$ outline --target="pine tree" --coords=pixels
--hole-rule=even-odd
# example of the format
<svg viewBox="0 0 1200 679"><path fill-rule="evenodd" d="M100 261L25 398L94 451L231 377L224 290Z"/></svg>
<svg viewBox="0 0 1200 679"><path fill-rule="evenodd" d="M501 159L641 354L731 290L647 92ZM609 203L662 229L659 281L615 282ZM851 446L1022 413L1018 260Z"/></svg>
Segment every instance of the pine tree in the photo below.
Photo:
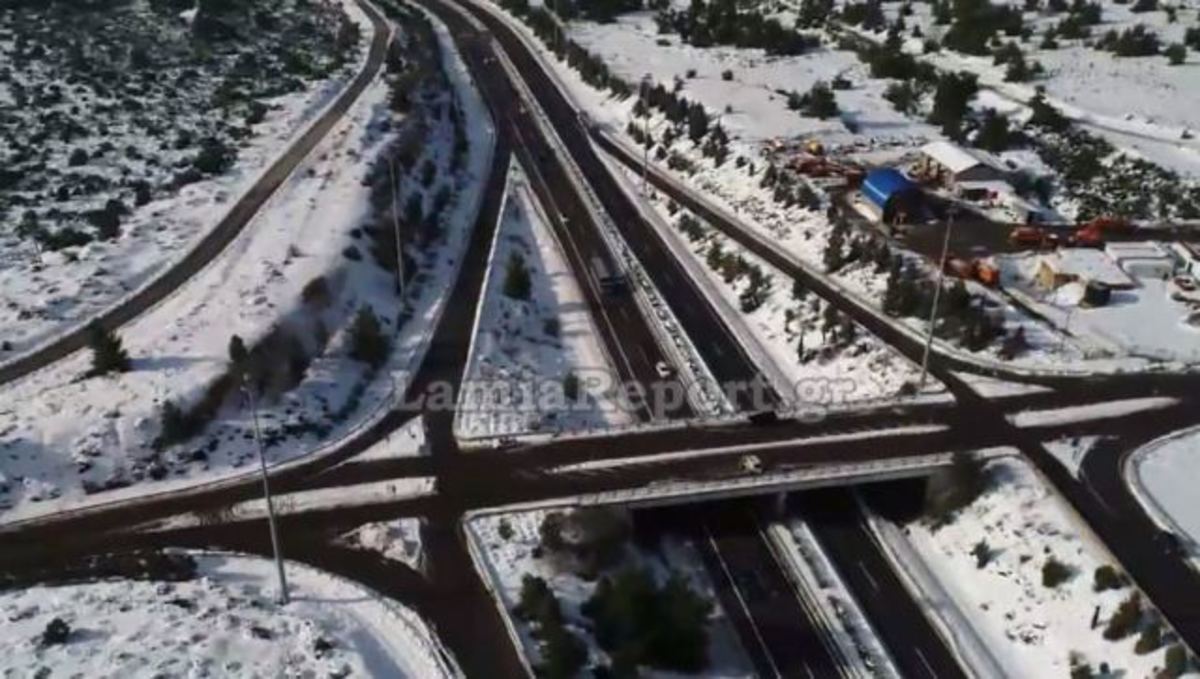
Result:
<svg viewBox="0 0 1200 679"><path fill-rule="evenodd" d="M230 362L236 367L241 368L245 367L248 356L248 352L244 343L241 337L235 334L231 338L228 347L228 351Z"/></svg>
<svg viewBox="0 0 1200 679"><path fill-rule="evenodd" d="M351 345L350 356L356 360L364 362L376 369L386 361L390 348L389 340L383 333L377 317L370 306L364 305L359 310L355 317L351 330Z"/></svg>
<svg viewBox="0 0 1200 679"><path fill-rule="evenodd" d="M532 288L532 280L527 266L523 257L515 252L511 252L506 267L506 272L503 287L503 294L511 298L521 300L530 300Z"/></svg>
<svg viewBox="0 0 1200 679"><path fill-rule="evenodd" d="M793 281L792 292L792 296L795 301L801 301L807 296L807 289L803 282L800 278L794 278Z"/></svg>
<svg viewBox="0 0 1200 679"><path fill-rule="evenodd" d="M845 237L844 230L836 222L831 232L824 251L823 257L823 261L828 272L833 273L841 269L845 263L843 250Z"/></svg>
<svg viewBox="0 0 1200 679"><path fill-rule="evenodd" d="M104 329L97 320L89 324L88 339L89 346L93 353L91 375L96 376L107 374L111 372L127 372L130 368L130 360L120 338L113 332Z"/></svg>

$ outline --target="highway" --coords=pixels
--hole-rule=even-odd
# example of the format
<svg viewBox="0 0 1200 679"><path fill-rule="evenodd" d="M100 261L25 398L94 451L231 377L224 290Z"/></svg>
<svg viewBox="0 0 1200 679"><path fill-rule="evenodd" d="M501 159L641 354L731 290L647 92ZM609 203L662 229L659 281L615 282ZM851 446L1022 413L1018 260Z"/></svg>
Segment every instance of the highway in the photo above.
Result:
<svg viewBox="0 0 1200 679"><path fill-rule="evenodd" d="M791 508L805 519L886 646L893 661L902 674L910 679L966 679L967 675L897 575L875 539L850 491L844 488L830 488L791 495Z"/></svg>
<svg viewBox="0 0 1200 679"><path fill-rule="evenodd" d="M466 550L460 523L466 511L522 502L559 500L583 493L653 489L667 482L732 480L749 476L739 461L751 449L768 472L821 470L837 464L874 462L934 452L1014 445L1066 496L1193 648L1200 648L1200 581L1176 555L1165 555L1155 540L1157 530L1126 489L1119 470L1128 449L1163 429L1200 421L1200 384L1194 376L1125 375L1112 377L1038 379L1054 392L991 400L980 397L954 370L978 370L957 358L935 355L930 372L948 386L956 402L930 405L909 404L759 427L745 421L683 423L663 430L623 431L592 437L519 443L506 450L466 452L454 441L452 410L424 412L431 456L413 460L355 462L354 457L418 414L412 410L393 410L378 423L327 452L274 474L276 489L333 488L388 478L436 476L437 492L429 497L352 508L326 508L285 517L285 555L358 581L412 605L429 619L470 676L521 676L520 664L500 616ZM501 47L516 66L601 204L678 318L718 381L761 381L761 376L718 315L600 161L588 132L533 56L502 22L468 1L464 6L488 28L482 34L447 0L422 0L445 22L484 95L498 130L493 162L461 272L408 395L425 393L436 382L460 388L509 167L514 158L524 167L581 284L602 339L623 379L655 381L654 364L664 356L636 303L598 291L587 270L591 256L610 257L587 203L513 87L495 52ZM676 510L698 545L743 643L762 676L835 677L840 671L827 643L775 560L750 501ZM88 553L139 546L212 546L264 553L269 549L264 521L245 521L152 533L127 530L154 518L226 505L258 495L257 479L249 478L74 514L4 532L0 565L39 571ZM964 674L882 556L845 491L804 492L793 507L804 513L907 677L957 677ZM429 566L426 575L334 545L333 538L358 524L416 515L427 520L423 536ZM1182 402L1156 413L1018 429L1006 417L1019 410L1091 403L1151 393L1173 394ZM911 359L921 344L850 300L821 278L769 258ZM1040 444L1047 438L1094 432L1121 436L1086 460L1083 480L1075 480ZM746 227L713 212L693 194L652 173L656 185L753 249ZM684 406L660 414L676 421L693 413ZM744 413L763 406L743 396L736 403Z"/></svg>
<svg viewBox="0 0 1200 679"><path fill-rule="evenodd" d="M692 531L706 567L716 586L724 609L734 623L743 645L754 660L759 676L813 679L842 676L843 671L828 635L810 614L800 592L792 584L764 534L756 503L751 501L733 501L681 508L677 510L690 516Z"/></svg>
<svg viewBox="0 0 1200 679"><path fill-rule="evenodd" d="M460 20L448 24L464 58L476 74L497 127L497 134L510 140L524 170L586 299L588 310L596 324L602 344L613 365L619 383L649 385L662 380L655 367L659 364L672 365L631 293L615 294L604 292L593 271L592 260L600 259L609 271L617 271L616 259L608 249L586 201L571 182L569 172L540 131L532 114L520 101L509 80L505 77L490 49L490 40L474 31L468 23ZM647 398L634 400L637 416L643 420L686 417L692 414L686 403L668 404Z"/></svg>
<svg viewBox="0 0 1200 679"><path fill-rule="evenodd" d="M251 188L239 198L229 211L185 256L148 284L95 319L106 329L116 329L136 318L178 289L212 261L236 238L283 182L334 127L378 74L384 62L390 38L388 23L367 0L356 0L374 26L374 34L364 67L323 114L281 155L271 165ZM69 356L87 345L88 332L86 323L31 351L0 366L0 385L13 381Z"/></svg>
<svg viewBox="0 0 1200 679"><path fill-rule="evenodd" d="M631 199L621 188L597 155L575 111L508 27L493 15L470 2L449 4L443 0L427 0L425 4L458 35L466 22L453 8L462 7L486 27L519 72L553 126L554 130L616 227L692 341L717 382L722 385L748 385L731 399L740 411L756 411L769 408L779 400L719 314L699 290L691 285L689 277L652 225L646 223ZM498 62L488 62L478 74L477 81L504 81L508 77Z"/></svg>
<svg viewBox="0 0 1200 679"><path fill-rule="evenodd" d="M1193 401L1200 392L1200 381L1195 374L1139 373L1083 377L1073 376L1029 378L1003 368L983 369L956 356L938 353L931 361L930 372L954 394L961 413L981 439L997 438L1012 443L1041 470L1090 523L1107 546L1118 554L1154 553L1157 530L1144 512L1134 511L1124 522L1109 522L1109 510L1097 497L1095 488L1088 488L1071 477L1031 433L1021 431L1008 422L1002 409L978 395L954 370L960 370L1066 388L1070 391L1086 390L1096 397L1104 397L1106 387L1118 390L1141 388L1147 394L1169 389ZM812 290L908 358L919 361L924 349L921 340L899 330L892 322L854 301L821 277L809 273L750 235L753 231L714 211L704 200L652 167L649 180L659 189L783 271L804 280ZM580 137L584 134L576 112L539 61L505 23L471 0L459 0L464 7L485 24L503 47L591 183L607 205L625 203L625 196L603 199L612 182L592 150ZM1126 566L1192 648L1200 648L1200 582L1179 558L1133 559ZM606 145L598 130L588 130L597 144L631 167L640 168L640 159L612 144ZM715 373L728 374L712 356L704 355ZM1180 587L1189 593L1186 598L1173 595ZM641 223L631 211L628 225ZM645 234L647 241L658 241L655 233ZM672 288L660 286L668 296ZM1108 472L1119 477L1119 469ZM688 327L690 336L698 336Z"/></svg>

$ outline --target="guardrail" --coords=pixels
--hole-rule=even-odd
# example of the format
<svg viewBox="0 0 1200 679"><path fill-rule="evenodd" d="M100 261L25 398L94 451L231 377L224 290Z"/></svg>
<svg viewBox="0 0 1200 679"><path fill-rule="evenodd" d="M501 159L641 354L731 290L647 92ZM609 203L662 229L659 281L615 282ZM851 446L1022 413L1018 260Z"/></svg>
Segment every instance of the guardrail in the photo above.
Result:
<svg viewBox="0 0 1200 679"><path fill-rule="evenodd" d="M745 316L733 308L726 296L717 289L710 276L681 239L677 231L664 221L660 214L631 188L621 167L613 167L613 162L601 156L601 161L607 165L617 184L626 195L645 221L653 228L681 266L687 276L723 320L733 336L753 363L764 373L781 400L781 409L787 409L793 405L794 390L791 382L746 324Z"/></svg>
<svg viewBox="0 0 1200 679"><path fill-rule="evenodd" d="M483 548L479 543L480 539L473 526L473 520L483 513L468 513L460 520L469 554L484 586L496 606L518 658L528 677L538 676L528 655L528 650L514 623L503 594L499 589L500 576L491 561L482 552Z"/></svg>
<svg viewBox="0 0 1200 679"><path fill-rule="evenodd" d="M491 282L495 269L495 258L500 238L500 226L504 221L509 198L507 187L502 196L497 215L497 224L486 262L486 267L472 327L472 333L465 364L462 368L468 380L471 376L471 369L475 364L480 325ZM458 406L455 410L452 428L453 434L456 439L464 439L469 438L462 431L463 410L461 406L467 392L463 390L458 396ZM507 186L512 174L512 162L505 171L505 182Z"/></svg>
<svg viewBox="0 0 1200 679"><path fill-rule="evenodd" d="M867 665L860 651L854 644L855 640L840 618L828 613L830 599L826 597L814 567L807 560L807 555L788 527L779 523L772 523L763 530L768 540L768 544L778 560L785 566L784 573L800 593L800 600L810 615L825 630L831 645L835 647L844 670L853 677L864 678L878 676ZM898 673L892 667L890 676L899 677ZM851 602L856 608L858 603Z"/></svg>

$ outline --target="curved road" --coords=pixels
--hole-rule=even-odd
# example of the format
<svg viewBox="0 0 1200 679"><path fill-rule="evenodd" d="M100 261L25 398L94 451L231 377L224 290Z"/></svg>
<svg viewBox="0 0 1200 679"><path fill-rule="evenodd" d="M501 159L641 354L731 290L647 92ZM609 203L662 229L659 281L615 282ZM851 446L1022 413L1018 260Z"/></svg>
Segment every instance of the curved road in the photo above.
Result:
<svg viewBox="0 0 1200 679"><path fill-rule="evenodd" d="M150 283L94 319L106 328L115 329L131 321L170 295L211 262L236 238L275 191L342 118L379 72L384 62L391 35L387 21L367 0L356 0L374 26L374 34L365 64L358 74L331 105L284 154L280 156L201 241L181 259ZM0 366L0 385L13 381L58 361L85 347L87 343L87 324L83 324L61 336Z"/></svg>

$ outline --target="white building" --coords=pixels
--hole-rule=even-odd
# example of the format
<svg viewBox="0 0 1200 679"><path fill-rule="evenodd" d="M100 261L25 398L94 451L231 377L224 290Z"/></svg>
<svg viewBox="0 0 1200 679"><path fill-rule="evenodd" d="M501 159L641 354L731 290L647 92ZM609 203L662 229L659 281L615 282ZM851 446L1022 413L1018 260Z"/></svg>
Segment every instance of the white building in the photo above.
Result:
<svg viewBox="0 0 1200 679"><path fill-rule="evenodd" d="M1166 248L1157 242L1144 241L1140 242L1110 242L1105 245L1105 252L1125 273L1136 278L1163 278L1172 275L1176 268L1176 260Z"/></svg>
<svg viewBox="0 0 1200 679"><path fill-rule="evenodd" d="M1062 248L1041 257L1036 272L1037 283L1047 290L1054 290L1068 283L1097 283L1111 289L1127 289L1135 287L1134 280L1107 254L1099 250L1088 248Z"/></svg>
<svg viewBox="0 0 1200 679"><path fill-rule="evenodd" d="M917 164L916 172L921 178L939 182L948 186L956 185L963 182L1004 181L1008 174L980 153L969 150L947 141L939 140L925 145L920 149L921 157Z"/></svg>

